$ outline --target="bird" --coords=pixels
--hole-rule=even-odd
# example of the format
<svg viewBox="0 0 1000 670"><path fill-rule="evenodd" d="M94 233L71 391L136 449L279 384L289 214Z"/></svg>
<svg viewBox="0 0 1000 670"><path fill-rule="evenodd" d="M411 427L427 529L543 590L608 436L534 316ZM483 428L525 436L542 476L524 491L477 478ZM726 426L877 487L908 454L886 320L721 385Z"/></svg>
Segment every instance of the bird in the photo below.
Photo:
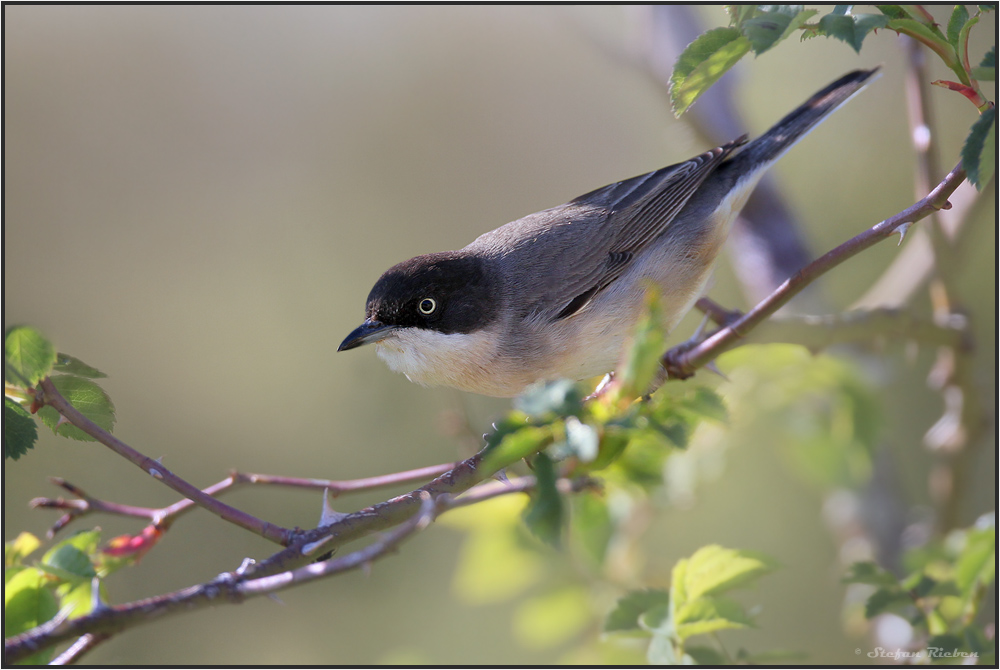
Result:
<svg viewBox="0 0 1000 670"><path fill-rule="evenodd" d="M651 284L660 294L663 330L669 333L703 293L732 224L763 173L793 145L862 88L878 73L879 68L852 71L822 89L752 142L745 135L685 161L593 190L564 204L529 215L482 234L462 249L420 255L392 266L379 277L367 297L364 322L344 339L337 351L345 351L370 343L389 368L422 385L451 387L488 396L514 397L536 382L565 378L577 381L613 372L642 313L646 290Z"/></svg>

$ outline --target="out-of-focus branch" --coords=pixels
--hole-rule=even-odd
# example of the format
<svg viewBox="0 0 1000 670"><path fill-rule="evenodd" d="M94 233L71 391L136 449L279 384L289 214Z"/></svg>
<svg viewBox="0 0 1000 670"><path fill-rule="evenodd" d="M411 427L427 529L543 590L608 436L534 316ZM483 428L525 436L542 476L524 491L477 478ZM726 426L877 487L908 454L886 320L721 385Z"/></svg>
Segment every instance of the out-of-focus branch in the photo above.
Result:
<svg viewBox="0 0 1000 670"><path fill-rule="evenodd" d="M958 164L927 196L908 208L866 230L803 268L784 282L781 286L734 323L717 331L695 346L686 344L670 349L661 360L671 377L683 379L689 377L699 368L704 366L725 351L737 345L740 340L818 277L864 250L898 232L906 226L925 217L931 212L948 207L948 197L965 178L965 173Z"/></svg>

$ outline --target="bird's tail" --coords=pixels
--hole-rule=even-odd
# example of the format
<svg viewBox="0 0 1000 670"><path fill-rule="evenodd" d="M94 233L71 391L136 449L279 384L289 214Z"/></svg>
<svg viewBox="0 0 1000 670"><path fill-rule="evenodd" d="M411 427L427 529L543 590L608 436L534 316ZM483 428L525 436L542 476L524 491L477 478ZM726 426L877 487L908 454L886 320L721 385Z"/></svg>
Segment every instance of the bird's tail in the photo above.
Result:
<svg viewBox="0 0 1000 670"><path fill-rule="evenodd" d="M815 94L803 104L780 120L768 131L745 146L728 161L733 167L740 166L735 172L744 175L756 172L777 160L791 147L834 111L857 93L878 73L880 68L876 67L870 70L855 70L843 76Z"/></svg>

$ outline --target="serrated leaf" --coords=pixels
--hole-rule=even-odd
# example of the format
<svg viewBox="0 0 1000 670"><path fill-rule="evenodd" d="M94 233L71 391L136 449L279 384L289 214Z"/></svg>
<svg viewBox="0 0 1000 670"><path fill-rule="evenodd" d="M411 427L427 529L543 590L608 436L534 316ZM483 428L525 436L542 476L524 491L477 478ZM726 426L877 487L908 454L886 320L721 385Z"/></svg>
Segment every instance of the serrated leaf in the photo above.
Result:
<svg viewBox="0 0 1000 670"><path fill-rule="evenodd" d="M71 375L57 375L49 378L57 390L79 411L86 417L105 430L111 432L115 423L115 413L113 404L107 394L94 382L84 378ZM94 438L73 425L64 422L60 424L61 415L54 408L46 406L39 410L38 415L41 420L58 435L84 441L94 441Z"/></svg>
<svg viewBox="0 0 1000 670"><path fill-rule="evenodd" d="M52 344L35 329L27 326L14 326L5 331L5 360L4 377L5 381L19 387L30 387L49 374L56 360L56 353Z"/></svg>
<svg viewBox="0 0 1000 670"><path fill-rule="evenodd" d="M756 5L748 4L725 5L728 16L729 15L731 25L738 26L753 16L756 11Z"/></svg>
<svg viewBox="0 0 1000 670"><path fill-rule="evenodd" d="M752 618L744 611L743 607L734 601L720 596L704 596L691 601L675 610L674 625L677 636L682 640L695 635L708 633L726 629L750 627L754 625Z"/></svg>
<svg viewBox="0 0 1000 670"><path fill-rule="evenodd" d="M20 634L52 619L59 612L55 596L46 586L46 578L42 572L33 568L27 568L20 571L5 584L4 631L5 639ZM35 665L48 663L54 653L54 647L40 652L20 661L21 664Z"/></svg>
<svg viewBox="0 0 1000 670"><path fill-rule="evenodd" d="M959 50L959 38L961 30L969 20L969 13L965 6L961 4L956 4L949 20L947 28L947 36L948 40L957 51Z"/></svg>
<svg viewBox="0 0 1000 670"><path fill-rule="evenodd" d="M898 587L898 581L896 577L873 562L866 561L864 562L857 562L849 566L848 571L842 581L846 583L856 583L891 587L895 586Z"/></svg>
<svg viewBox="0 0 1000 670"><path fill-rule="evenodd" d="M608 616L604 630L608 632L622 630L634 630L639 629L639 617L648 611L658 607L669 607L670 597L667 591L660 589L644 589L630 592L618 600L616 607Z"/></svg>
<svg viewBox="0 0 1000 670"><path fill-rule="evenodd" d="M683 51L675 65L671 78L670 93L672 106L675 116L679 117L713 84L717 81L747 53L751 50L751 42L735 27L712 29L698 37Z"/></svg>
<svg viewBox="0 0 1000 670"><path fill-rule="evenodd" d="M886 16L877 14L859 14L855 15L831 13L821 18L819 22L820 29L826 35L843 41L851 46L856 52L860 54L863 42L868 33L874 30L886 27L890 22Z"/></svg>
<svg viewBox="0 0 1000 670"><path fill-rule="evenodd" d="M966 171L968 180L980 191L985 187L994 176L996 165L996 108L993 107L982 113L980 117L972 127L961 152L963 167Z"/></svg>
<svg viewBox="0 0 1000 670"><path fill-rule="evenodd" d="M19 404L10 399L5 397L3 413L3 437L4 459L9 458L13 460L17 460L35 445L37 438L37 426L30 414Z"/></svg>
<svg viewBox="0 0 1000 670"><path fill-rule="evenodd" d="M536 486L531 502L524 515L524 520L529 530L542 541L553 546L559 546L564 519L564 506L562 498L556 487L557 476L553 462L545 453L539 453L533 461L533 467L536 479Z"/></svg>
<svg viewBox="0 0 1000 670"><path fill-rule="evenodd" d="M41 544L40 540L35 536L28 532L21 532L15 539L5 543L5 558L4 567L8 568L22 563L23 559L36 550Z"/></svg>
<svg viewBox="0 0 1000 670"><path fill-rule="evenodd" d="M777 564L771 559L756 552L729 549L716 545L709 545L699 549L690 558L679 560L673 571L671 589L677 608L701 597L720 593L751 584L762 576L774 570Z"/></svg>
<svg viewBox="0 0 1000 670"><path fill-rule="evenodd" d="M740 25L741 32L751 43L754 53L759 56L794 33L813 16L817 14L819 10L803 10L803 5L769 5L773 10L760 13Z"/></svg>
<svg viewBox="0 0 1000 670"><path fill-rule="evenodd" d="M72 356L59 352L53 368L55 371L92 379L99 378L104 378L108 376L99 370Z"/></svg>

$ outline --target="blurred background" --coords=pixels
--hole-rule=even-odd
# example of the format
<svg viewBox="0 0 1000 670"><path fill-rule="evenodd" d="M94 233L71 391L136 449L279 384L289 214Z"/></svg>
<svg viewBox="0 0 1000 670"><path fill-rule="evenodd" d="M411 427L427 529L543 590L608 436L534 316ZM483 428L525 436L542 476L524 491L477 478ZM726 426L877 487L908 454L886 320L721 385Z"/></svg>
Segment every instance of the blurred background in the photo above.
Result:
<svg viewBox="0 0 1000 670"><path fill-rule="evenodd" d="M348 479L456 460L477 446L448 427L463 422L482 434L510 402L415 385L384 367L371 348L336 354L338 342L363 319L366 294L384 269L419 253L460 248L481 233L600 186L687 158L708 148L683 120L673 119L663 85L630 56L647 36L644 9L635 7L5 6L4 19L4 323L35 325L63 350L109 374L102 384L117 405L117 436L199 486L215 483L231 470ZM553 663L568 649L527 644L510 623L517 602L473 603L452 584L464 534L438 524L365 573L353 573L267 599L175 616L122 635L85 658L93 664L368 664L384 662L451 664ZM772 171L814 252L822 252L913 202L912 154L902 94L903 53L892 33L868 39L861 54L833 40L788 41L740 67L734 90L751 133L759 133L818 89L850 69L883 64L885 75L792 151ZM744 639L757 648L794 645L814 663L855 663L859 641L843 630L837 544L821 521L823 500L766 441L745 436L687 505L670 507L650 522L648 573L667 576L675 561L707 543L766 551L785 566L749 599L763 604L759 629ZM4 540L25 529L41 536L58 515L26 508L31 497L59 494L46 477L62 476L96 497L149 507L170 504L177 497L99 445L54 438L42 430L36 450L4 468ZM126 602L190 585L274 552L270 544L197 511L183 518L139 566L116 573L107 585L112 603ZM893 367L872 364L899 464L896 492L909 504L926 504L929 460L920 438L941 411L941 399L923 383L933 354L924 351L908 366L901 347L887 348ZM977 365L989 389L996 386L995 205L989 204L968 224L961 277L979 346ZM242 489L226 500L280 525L310 527L318 522L320 495L290 490ZM820 287L832 311L857 299L899 252L890 241L829 274ZM959 95L931 91L943 166L954 165L975 112ZM987 448L978 458L965 523L990 506L995 490L995 452ZM710 296L726 306L747 308L730 266L721 262ZM74 526L101 525L107 536L140 530L137 522L101 516ZM386 492L340 499L335 506L345 513L388 497ZM995 24L976 27L976 55L995 42ZM706 7L705 27L727 24L722 7ZM673 336L685 340L698 321L690 316ZM690 383L720 384L704 373Z"/></svg>

